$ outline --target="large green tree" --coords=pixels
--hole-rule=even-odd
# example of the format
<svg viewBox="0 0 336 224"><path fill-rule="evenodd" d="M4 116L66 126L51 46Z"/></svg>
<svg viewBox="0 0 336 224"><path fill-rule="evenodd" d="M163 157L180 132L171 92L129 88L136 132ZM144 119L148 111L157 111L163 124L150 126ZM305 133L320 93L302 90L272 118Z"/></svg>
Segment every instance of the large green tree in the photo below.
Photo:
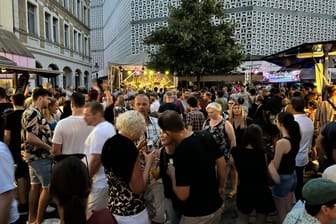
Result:
<svg viewBox="0 0 336 224"><path fill-rule="evenodd" d="M143 42L147 45L153 45L157 46L156 50L149 53L150 60L147 66L153 69L157 69L162 71L169 70L179 76L186 76L188 75L197 76L197 83L202 75L223 73L231 71L240 64L244 55L242 50L242 46L236 43L234 36L234 24L227 22L222 1L214 0L181 0L179 7L169 7L168 26L161 27L152 32Z"/></svg>

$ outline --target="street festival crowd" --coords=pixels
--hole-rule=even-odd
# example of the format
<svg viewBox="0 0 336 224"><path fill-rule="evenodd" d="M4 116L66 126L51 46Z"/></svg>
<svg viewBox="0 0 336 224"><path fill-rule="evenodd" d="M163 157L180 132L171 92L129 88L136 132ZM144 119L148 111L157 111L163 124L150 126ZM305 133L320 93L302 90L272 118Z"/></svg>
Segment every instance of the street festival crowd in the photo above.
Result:
<svg viewBox="0 0 336 224"><path fill-rule="evenodd" d="M13 93L12 89L0 89L0 224L15 223L43 223L47 211L51 209L50 204L56 206L59 218L56 223L128 223L147 224L151 223L218 224L222 218L226 199L235 200L237 214L236 223L249 223L252 215L256 223L266 223L268 214L273 214L276 223L332 223L336 218L336 157L336 86L326 86L320 94L316 87L292 86L288 87L266 86L247 87L238 83L221 88L183 89L120 89L110 92L96 84L87 91L81 87L74 92L70 86L65 89L55 88L47 83L33 89L31 94ZM306 174L309 169L317 175L307 181Z"/></svg>

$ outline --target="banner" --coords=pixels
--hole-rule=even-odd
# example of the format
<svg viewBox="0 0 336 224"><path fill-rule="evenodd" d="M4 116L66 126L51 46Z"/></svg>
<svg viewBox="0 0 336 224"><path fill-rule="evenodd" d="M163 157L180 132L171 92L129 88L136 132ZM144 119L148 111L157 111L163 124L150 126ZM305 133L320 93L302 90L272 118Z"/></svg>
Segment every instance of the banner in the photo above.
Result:
<svg viewBox="0 0 336 224"><path fill-rule="evenodd" d="M274 83L293 82L299 82L300 80L300 76L301 70L299 69L297 70L286 71L270 72L263 72L263 82Z"/></svg>

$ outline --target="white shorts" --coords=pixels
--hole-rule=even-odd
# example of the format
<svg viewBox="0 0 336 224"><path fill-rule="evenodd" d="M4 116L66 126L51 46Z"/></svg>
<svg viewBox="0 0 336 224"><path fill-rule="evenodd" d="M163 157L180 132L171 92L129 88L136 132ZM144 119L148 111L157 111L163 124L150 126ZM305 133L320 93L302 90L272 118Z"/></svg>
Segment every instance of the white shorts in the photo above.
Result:
<svg viewBox="0 0 336 224"><path fill-rule="evenodd" d="M108 204L108 189L107 187L105 188L93 188L90 193L88 198L87 209L87 214L91 214L92 212L101 208L106 208Z"/></svg>
<svg viewBox="0 0 336 224"><path fill-rule="evenodd" d="M151 222L148 214L147 209L145 209L139 213L135 215L127 216L121 216L113 214L115 218L116 219L118 224L134 224L132 223L141 224L150 224Z"/></svg>

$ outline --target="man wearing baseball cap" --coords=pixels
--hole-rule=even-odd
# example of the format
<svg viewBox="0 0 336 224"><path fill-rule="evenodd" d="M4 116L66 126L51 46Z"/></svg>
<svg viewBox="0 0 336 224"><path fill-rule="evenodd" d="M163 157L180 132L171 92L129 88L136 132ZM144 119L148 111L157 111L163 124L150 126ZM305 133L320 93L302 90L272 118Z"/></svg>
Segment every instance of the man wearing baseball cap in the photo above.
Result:
<svg viewBox="0 0 336 224"><path fill-rule="evenodd" d="M297 224L301 223L320 224L329 224L336 220L336 183L332 180L325 178L317 178L308 181L304 186L302 190L302 195L305 201L304 208L296 208L291 211L286 217L283 223L288 224L296 223Z"/></svg>

